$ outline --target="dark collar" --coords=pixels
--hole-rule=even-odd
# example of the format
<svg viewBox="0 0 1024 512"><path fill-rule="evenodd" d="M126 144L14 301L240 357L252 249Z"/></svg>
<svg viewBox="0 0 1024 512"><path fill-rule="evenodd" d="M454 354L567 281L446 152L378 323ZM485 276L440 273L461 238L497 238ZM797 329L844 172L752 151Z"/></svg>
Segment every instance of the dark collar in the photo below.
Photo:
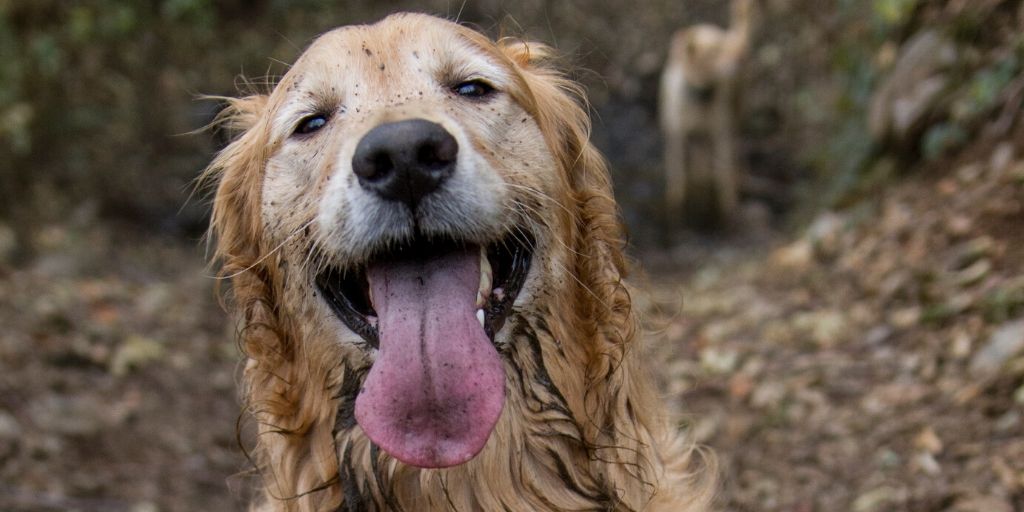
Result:
<svg viewBox="0 0 1024 512"><path fill-rule="evenodd" d="M686 84L685 89L687 97L694 102L701 104L708 104L713 100L716 92L716 89L714 85L697 86L690 84Z"/></svg>

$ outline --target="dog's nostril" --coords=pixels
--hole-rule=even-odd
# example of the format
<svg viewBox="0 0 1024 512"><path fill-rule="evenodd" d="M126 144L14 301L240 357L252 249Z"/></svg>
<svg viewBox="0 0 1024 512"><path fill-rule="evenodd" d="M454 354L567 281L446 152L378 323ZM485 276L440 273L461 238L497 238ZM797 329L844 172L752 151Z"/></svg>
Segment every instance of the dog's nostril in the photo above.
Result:
<svg viewBox="0 0 1024 512"><path fill-rule="evenodd" d="M437 164L439 160L436 150L433 144L428 143L420 146L417 152L417 160L418 162L426 165L433 166Z"/></svg>
<svg viewBox="0 0 1024 512"><path fill-rule="evenodd" d="M371 158L372 163L368 169L368 175L362 177L371 180L376 180L385 177L392 172L395 166L392 158L387 152L376 152Z"/></svg>
<svg viewBox="0 0 1024 512"><path fill-rule="evenodd" d="M444 140L439 142L429 141L420 146L417 151L417 162L433 169L446 167L454 162L457 155L457 147L453 144L446 144Z"/></svg>

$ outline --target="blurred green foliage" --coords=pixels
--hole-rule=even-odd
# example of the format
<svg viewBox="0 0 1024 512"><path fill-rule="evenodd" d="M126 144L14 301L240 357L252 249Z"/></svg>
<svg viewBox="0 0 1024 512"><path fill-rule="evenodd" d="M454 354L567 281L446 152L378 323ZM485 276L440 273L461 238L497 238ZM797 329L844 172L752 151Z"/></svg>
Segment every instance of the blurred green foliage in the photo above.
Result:
<svg viewBox="0 0 1024 512"><path fill-rule="evenodd" d="M817 122L830 134L824 145L815 146L803 155L815 170L819 183L813 190L824 190L816 207L830 207L849 203L915 166L917 159L938 160L981 135L985 124L1008 100L1008 88L1024 79L1020 63L1024 57L1024 2L1008 0L986 0L975 2L904 0L840 0L834 23L838 27L830 50L832 94L826 115ZM946 85L936 99L921 116L922 124L914 126L905 140L874 140L866 126L867 112L881 84L886 80L906 42L922 30L937 30L955 42L957 61L948 69L942 70L946 77ZM821 87L821 81L808 87Z"/></svg>
<svg viewBox="0 0 1024 512"><path fill-rule="evenodd" d="M950 113L952 118L957 121L967 122L988 111L1000 103L1000 96L1013 79L1017 77L1020 72L1020 55L1010 55L1005 58L1000 59L981 68L971 75L963 86L959 96L952 105Z"/></svg>
<svg viewBox="0 0 1024 512"><path fill-rule="evenodd" d="M615 0L481 0L469 2L450 0L327 1L319 0L0 0L0 223L7 219L27 245L33 226L50 222L115 220L132 222L148 230L174 230L196 235L202 230L207 209L201 201L186 202L191 183L221 141L216 134L188 135L211 121L220 105L195 100L201 94L237 95L240 86L266 89L316 34L340 25L372 21L400 10L424 11L464 21L493 35L522 35L556 45L569 59L593 71L574 74L592 86L591 98L599 109L613 100L642 104L652 119L663 44L671 30L703 15L701 10L720 11L713 0L697 0L684 6L672 0L641 0L637 14L629 19L608 14L624 8ZM657 131L653 122L649 122L637 154L656 158Z"/></svg>
<svg viewBox="0 0 1024 512"><path fill-rule="evenodd" d="M594 140L610 159L627 220L634 222L634 240L641 240L660 198L661 154L655 114L658 78L672 31L694 22L727 22L727 3L714 0L640 0L626 4L613 0L392 0L372 2L312 0L0 0L0 222L7 222L28 242L33 227L47 222L127 220L148 230L171 230L197 235L202 229L207 209L201 201L186 202L190 184L222 140L215 135L187 135L211 121L219 105L194 99L201 94L236 94L240 85L267 88L315 35L338 25L371 21L398 10L418 10L458 19L493 35L523 35L555 45L576 66L572 76L585 84L595 113ZM761 0L760 26L745 74L741 124L751 172L807 189L804 203L819 207L841 203L922 156L938 158L976 134L980 123L1005 103L1006 90L1020 79L1024 50L1020 0L983 0L976 2L905 0ZM902 44L922 27L936 27L957 42L961 56L936 111L908 145L871 139L864 115L880 82L885 79Z"/></svg>

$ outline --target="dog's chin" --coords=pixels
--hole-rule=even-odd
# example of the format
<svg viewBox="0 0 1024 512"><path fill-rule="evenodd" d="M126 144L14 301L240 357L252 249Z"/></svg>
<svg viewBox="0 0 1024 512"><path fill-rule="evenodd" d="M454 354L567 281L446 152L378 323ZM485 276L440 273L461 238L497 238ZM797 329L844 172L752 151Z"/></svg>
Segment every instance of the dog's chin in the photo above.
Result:
<svg viewBox="0 0 1024 512"><path fill-rule="evenodd" d="M350 329L363 338L367 347L376 348L375 360L356 399L355 418L369 438L393 457L417 467L434 468L458 465L472 459L485 445L503 409L505 380L504 364L495 345L496 336L505 326L516 299L526 280L532 259L533 241L518 232L484 246L448 237L419 237L377 253L355 269L327 268L316 277L316 285L333 312Z"/></svg>

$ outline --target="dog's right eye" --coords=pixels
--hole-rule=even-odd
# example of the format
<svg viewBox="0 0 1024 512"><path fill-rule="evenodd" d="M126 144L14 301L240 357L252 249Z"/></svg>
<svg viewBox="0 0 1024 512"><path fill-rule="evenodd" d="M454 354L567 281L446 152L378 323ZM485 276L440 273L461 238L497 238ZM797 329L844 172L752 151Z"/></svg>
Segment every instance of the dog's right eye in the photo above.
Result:
<svg viewBox="0 0 1024 512"><path fill-rule="evenodd" d="M327 117L321 114L309 116L301 120L295 131L296 134L308 134L317 131L325 126L327 122Z"/></svg>

